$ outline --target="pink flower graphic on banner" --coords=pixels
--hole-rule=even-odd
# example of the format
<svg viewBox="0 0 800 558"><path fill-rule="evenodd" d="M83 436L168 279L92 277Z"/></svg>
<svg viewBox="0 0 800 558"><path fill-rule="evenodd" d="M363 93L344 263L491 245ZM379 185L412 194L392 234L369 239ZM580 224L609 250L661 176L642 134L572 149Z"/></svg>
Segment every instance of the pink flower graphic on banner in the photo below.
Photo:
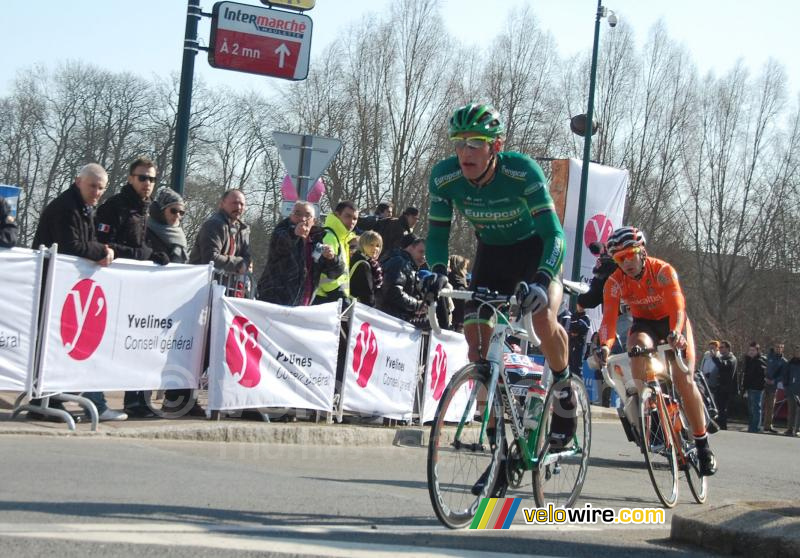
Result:
<svg viewBox="0 0 800 558"><path fill-rule="evenodd" d="M364 322L361 326L356 338L352 364L354 372L358 375L357 383L362 388L366 387L372 375L377 358L378 348L376 337L368 322Z"/></svg>
<svg viewBox="0 0 800 558"><path fill-rule="evenodd" d="M433 397L437 402L441 397L446 386L447 366L447 354L440 342L435 348L434 355L432 362L431 379L431 388L433 391Z"/></svg>
<svg viewBox="0 0 800 558"><path fill-rule="evenodd" d="M258 330L255 325L243 316L235 316L227 337L225 352L226 362L231 374L238 379L238 383L242 386L248 388L256 387L260 382L261 376L260 365L262 354L262 348L257 344Z"/></svg>
<svg viewBox="0 0 800 558"><path fill-rule="evenodd" d="M93 354L102 340L105 331L107 318L107 310L106 297L100 285L91 279L83 279L74 285L67 295L62 308L60 330L62 342L70 357L76 360L85 360Z"/></svg>
<svg viewBox="0 0 800 558"><path fill-rule="evenodd" d="M584 231L584 242L587 249L592 242L600 242L605 243L613 231L614 229L612 222L606 215L600 214L596 214L587 221Z"/></svg>

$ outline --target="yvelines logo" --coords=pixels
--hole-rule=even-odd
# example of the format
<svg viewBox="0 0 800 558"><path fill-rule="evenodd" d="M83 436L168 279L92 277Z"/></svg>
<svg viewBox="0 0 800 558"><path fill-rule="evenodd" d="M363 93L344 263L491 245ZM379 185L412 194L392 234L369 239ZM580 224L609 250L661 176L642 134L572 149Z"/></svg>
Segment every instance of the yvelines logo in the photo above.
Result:
<svg viewBox="0 0 800 558"><path fill-rule="evenodd" d="M432 362L431 385L434 400L438 401L441 397L446 386L447 366L447 354L440 342L435 348L434 355Z"/></svg>
<svg viewBox="0 0 800 558"><path fill-rule="evenodd" d="M357 383L362 388L366 387L372 375L377 358L378 348L376 337L369 323L364 321L361 326L356 338L352 364L353 370L358 376Z"/></svg>
<svg viewBox="0 0 800 558"><path fill-rule="evenodd" d="M614 227L610 219L605 214L596 214L587 221L584 231L584 242L587 248L593 242L598 242L605 243L613 231Z"/></svg>
<svg viewBox="0 0 800 558"><path fill-rule="evenodd" d="M225 349L225 359L231 374L235 377L240 385L247 388L256 387L260 382L261 377L260 364L263 349L257 344L258 330L256 326L246 318L242 316L235 316L227 337Z"/></svg>
<svg viewBox="0 0 800 558"><path fill-rule="evenodd" d="M107 310L106 297L100 285L91 279L83 279L74 285L67 295L66 299L62 308L60 329L62 342L70 357L76 360L85 360L93 354L102 340L105 330L107 318Z"/></svg>

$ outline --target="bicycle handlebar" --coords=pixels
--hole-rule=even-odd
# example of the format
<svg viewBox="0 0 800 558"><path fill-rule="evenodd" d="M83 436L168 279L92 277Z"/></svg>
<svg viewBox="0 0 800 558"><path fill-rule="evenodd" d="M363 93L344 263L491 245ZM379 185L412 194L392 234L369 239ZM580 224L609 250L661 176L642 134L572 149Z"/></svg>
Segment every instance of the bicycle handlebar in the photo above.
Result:
<svg viewBox="0 0 800 558"><path fill-rule="evenodd" d="M690 370L679 350L675 350L668 344L663 344L653 348L641 350L641 355L657 353L661 355L665 355L666 351L672 351L676 368L685 374L689 374ZM602 368L602 372L604 380L612 389L616 389L615 382L611 377L609 373L610 365L619 360L623 360L629 356L625 353L609 356L605 364Z"/></svg>
<svg viewBox="0 0 800 558"><path fill-rule="evenodd" d="M447 297L453 299L468 301L469 300L474 300L486 303L506 303L512 305L516 305L516 298L512 295L501 295L497 292L481 291L469 291L449 289L442 289L439 293L439 297ZM533 329L532 317L530 312L523 314L522 321L524 333L528 340L536 346L540 346L541 342ZM437 304L435 300L428 307L428 320L434 333L440 334L441 330L436 313L436 308ZM517 333L522 333L519 329L514 328Z"/></svg>

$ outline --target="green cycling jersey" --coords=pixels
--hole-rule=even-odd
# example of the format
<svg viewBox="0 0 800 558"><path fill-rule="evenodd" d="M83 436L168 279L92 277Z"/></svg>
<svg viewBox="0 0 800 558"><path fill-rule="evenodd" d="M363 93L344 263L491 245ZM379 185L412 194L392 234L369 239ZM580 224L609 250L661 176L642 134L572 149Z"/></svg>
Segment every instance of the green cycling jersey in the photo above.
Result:
<svg viewBox="0 0 800 558"><path fill-rule="evenodd" d="M564 249L564 234L547 187L547 181L539 165L528 156L514 152L498 152L497 165L493 178L483 186L475 186L464 178L456 155L434 165L429 184L430 197L429 232L426 244L426 255L429 266L433 269L437 264L446 265L448 260L448 246L453 209L457 208L474 227L481 242L487 245L511 245L537 234L543 241L543 256L538 270L551 279L558 275L562 264Z"/></svg>

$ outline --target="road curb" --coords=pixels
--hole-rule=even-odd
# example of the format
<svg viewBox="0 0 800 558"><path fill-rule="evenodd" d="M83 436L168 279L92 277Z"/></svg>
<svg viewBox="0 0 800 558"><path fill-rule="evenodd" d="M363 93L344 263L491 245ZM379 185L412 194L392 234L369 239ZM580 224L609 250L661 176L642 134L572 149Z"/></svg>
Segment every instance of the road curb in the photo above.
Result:
<svg viewBox="0 0 800 558"><path fill-rule="evenodd" d="M800 509L795 501L779 501L775 502L741 502L716 506L707 506L691 511L682 510L675 513L672 518L670 538L675 541L692 544L713 551L728 554L738 554L763 558L773 557L788 558L800 558Z"/></svg>
<svg viewBox="0 0 800 558"><path fill-rule="evenodd" d="M301 422L287 423L258 423L233 420L214 421L190 420L163 420L138 422L101 423L97 432L89 431L87 423L81 423L75 432L69 431L64 424L17 421L0 422L0 435L72 436L83 437L108 437L142 439L277 444L300 444L338 446L396 446L425 447L428 441L429 427L392 427L339 424L322 424ZM599 407L592 407L593 421L616 420L616 410Z"/></svg>

